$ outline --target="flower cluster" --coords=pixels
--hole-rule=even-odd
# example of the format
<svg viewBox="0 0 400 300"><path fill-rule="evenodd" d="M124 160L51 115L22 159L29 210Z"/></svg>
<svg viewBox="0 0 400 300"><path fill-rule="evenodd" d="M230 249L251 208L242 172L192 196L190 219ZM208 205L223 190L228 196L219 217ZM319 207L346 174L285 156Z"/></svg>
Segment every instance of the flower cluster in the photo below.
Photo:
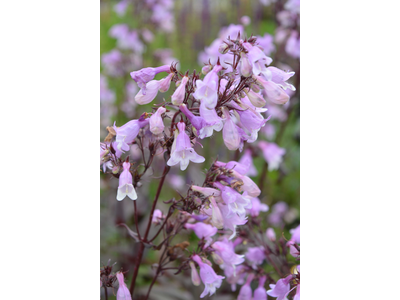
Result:
<svg viewBox="0 0 400 300"><path fill-rule="evenodd" d="M120 285L120 299L132 295L144 247L162 251L159 263L155 265L155 276L146 298L158 276L168 269L178 269L177 273L190 270L193 283L197 287L202 281L205 287L201 297L215 294L225 279L235 291L237 285L242 285L237 299L252 299L251 282L257 280L259 285L254 294L255 299L266 299L267 295L284 299L294 289L299 293L300 271L291 272L290 264L286 258L287 248L296 261L300 259L299 228L292 232L292 237L286 244L282 238L277 239L272 227L260 236L253 231L261 232L261 213L269 211L269 207L260 201L261 189L250 177L258 174L251 157L257 152L264 156L269 170L278 169L286 150L273 143L258 140L258 134L270 119L265 114L267 104L284 105L290 97L286 90L295 88L288 81L293 74L271 66L272 60L258 44L257 37L243 38L241 32L231 28L232 32L218 46L219 56L213 64L210 59L200 73L178 72L175 64L144 68L130 73L131 77L138 85L140 89L134 98L137 105L145 105L153 102L157 95L174 88L171 98L155 104L138 118L119 126L107 127L109 134L100 146L100 164L103 171L119 179L116 198L119 202L127 197L134 201L141 197L140 186L146 172L154 168L153 161L162 164L164 168L152 207L145 233L141 234L136 222L136 232L129 229L129 233L140 245L130 290L125 285L121 273L116 274ZM228 150L242 152L240 159L226 162L215 160L207 172L202 185L191 184L185 196L163 202L170 205L167 212L155 208L167 173L177 165L181 171L186 170L190 163L199 164L205 162L205 158L199 154L201 142L214 135L214 131L221 132L224 144ZM173 238L183 230L194 233L198 239L197 249L189 249L190 243L186 241L173 245ZM263 264L271 265L280 274L291 274L276 281L262 268ZM166 267L170 262L179 261L179 267ZM157 245L157 236L162 231L164 239ZM133 150L139 152L139 159L132 159ZM267 292L263 286L268 282L272 289ZM152 224L156 232L151 239L150 234ZM156 80L155 74L165 74L163 78ZM135 201L135 222L138 221ZM224 276L218 274L218 269L223 270Z"/></svg>

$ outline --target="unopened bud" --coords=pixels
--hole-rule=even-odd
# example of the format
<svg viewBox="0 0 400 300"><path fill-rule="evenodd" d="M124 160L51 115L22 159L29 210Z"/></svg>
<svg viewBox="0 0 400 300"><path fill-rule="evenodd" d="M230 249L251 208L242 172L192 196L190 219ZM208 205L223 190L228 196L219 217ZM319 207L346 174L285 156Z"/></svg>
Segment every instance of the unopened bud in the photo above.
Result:
<svg viewBox="0 0 400 300"><path fill-rule="evenodd" d="M244 52L241 52L240 57L241 55L240 66L240 72L242 76L246 77L250 77L252 74L252 65L249 60L247 56Z"/></svg>
<svg viewBox="0 0 400 300"><path fill-rule="evenodd" d="M198 273L194 263L191 261L190 260L189 264L191 268L191 276L192 282L195 286L199 286L201 282L201 280Z"/></svg>
<svg viewBox="0 0 400 300"><path fill-rule="evenodd" d="M220 256L214 252L212 252L211 255L215 263L219 265L222 265L224 262Z"/></svg>
<svg viewBox="0 0 400 300"><path fill-rule="evenodd" d="M120 169L120 166L114 166L112 169L112 173L114 174L118 174Z"/></svg>
<svg viewBox="0 0 400 300"><path fill-rule="evenodd" d="M198 206L202 204L202 200L200 198L196 197L195 196L193 200L196 205L198 205Z"/></svg>
<svg viewBox="0 0 400 300"><path fill-rule="evenodd" d="M275 241L276 240L276 236L274 231L273 228L269 228L266 230L266 234L267 238L271 241Z"/></svg>
<svg viewBox="0 0 400 300"><path fill-rule="evenodd" d="M170 73L167 77L162 80L161 81L159 87L159 91L163 93L169 90L170 86L171 80L174 74L172 73Z"/></svg>
<svg viewBox="0 0 400 300"><path fill-rule="evenodd" d="M212 206L212 217L211 222L213 226L219 229L222 229L224 225L224 221L220 210L213 196L210 197L210 202Z"/></svg>
<svg viewBox="0 0 400 300"><path fill-rule="evenodd" d="M254 92L253 90L249 90L249 91L245 93L247 94L248 98L252 104L256 107L257 107L261 108L265 106L266 102L263 97L259 94Z"/></svg>
<svg viewBox="0 0 400 300"><path fill-rule="evenodd" d="M220 45L218 51L220 52L218 53L225 54L229 51L229 46L225 43L224 43Z"/></svg>
<svg viewBox="0 0 400 300"><path fill-rule="evenodd" d="M252 84L251 85L251 90L255 92L255 93L259 93L261 90L260 86L254 83Z"/></svg>
<svg viewBox="0 0 400 300"><path fill-rule="evenodd" d="M202 73L205 75L209 73L211 71L212 67L211 65L205 65L202 69Z"/></svg>

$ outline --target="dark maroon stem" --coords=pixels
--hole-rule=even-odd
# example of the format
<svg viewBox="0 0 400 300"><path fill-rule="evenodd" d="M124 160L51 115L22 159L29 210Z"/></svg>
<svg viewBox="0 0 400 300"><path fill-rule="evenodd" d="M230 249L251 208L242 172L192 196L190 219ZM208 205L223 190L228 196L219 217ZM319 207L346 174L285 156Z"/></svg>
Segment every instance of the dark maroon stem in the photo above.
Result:
<svg viewBox="0 0 400 300"><path fill-rule="evenodd" d="M170 169L169 165L165 165L164 171L161 179L159 183L158 187L152 207L148 223L144 237L140 244L133 275L130 287L130 292L133 297L134 290L137 276L144 251L144 243L147 242L147 238L151 227L151 223L153 216L154 211L165 180L165 178Z"/></svg>

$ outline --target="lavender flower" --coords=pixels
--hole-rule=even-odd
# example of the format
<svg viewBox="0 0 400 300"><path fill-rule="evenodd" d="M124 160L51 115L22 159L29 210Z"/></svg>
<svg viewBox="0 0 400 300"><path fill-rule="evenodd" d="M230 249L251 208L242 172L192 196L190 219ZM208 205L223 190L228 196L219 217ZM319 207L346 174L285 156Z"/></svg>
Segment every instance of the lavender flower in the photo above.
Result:
<svg viewBox="0 0 400 300"><path fill-rule="evenodd" d="M208 109L214 109L217 103L218 99L218 91L217 93L218 85L218 77L217 73L222 70L222 66L216 65L204 78L203 80L196 80L196 90L194 94L193 92L193 97L202 102L204 102L205 107Z"/></svg>
<svg viewBox="0 0 400 300"><path fill-rule="evenodd" d="M289 292L290 290L290 282L293 276L291 275L290 275L285 278L280 279L275 283L277 284L270 284L271 289L267 291L267 294L272 297L277 297L277 299L275 300L284 300Z"/></svg>
<svg viewBox="0 0 400 300"><path fill-rule="evenodd" d="M189 136L185 132L185 123L179 121L178 125L179 133L176 139L176 148L172 150L171 156L167 163L168 166L173 166L179 163L182 171L186 169L190 161L197 163L201 163L205 161L205 158L197 154L192 147L190 141Z"/></svg>
<svg viewBox="0 0 400 300"><path fill-rule="evenodd" d="M150 130L153 134L158 135L162 133L164 129L164 124L161 115L166 112L166 108L161 106L157 110L150 118L149 121Z"/></svg>
<svg viewBox="0 0 400 300"><path fill-rule="evenodd" d="M128 288L127 287L124 281L124 277L123 273L117 271L116 276L119 283L119 287L117 293L117 300L131 300L132 298Z"/></svg>
<svg viewBox="0 0 400 300"><path fill-rule="evenodd" d="M128 162L124 162L123 165L123 170L119 178L119 185L118 189L117 198L118 201L122 201L127 195L130 199L135 200L137 199L137 195L132 183L132 176L129 170L130 168L130 163Z"/></svg>
<svg viewBox="0 0 400 300"><path fill-rule="evenodd" d="M259 141L258 146L262 151L265 160L268 164L268 170L270 171L275 170L279 168L279 166L283 160L283 156L286 152L286 150L282 148L281 148L274 143L272 143L264 141Z"/></svg>
<svg viewBox="0 0 400 300"><path fill-rule="evenodd" d="M222 279L226 278L225 277L217 275L213 269L208 264L204 263L198 255L195 255L191 258L199 265L200 269L200 277L205 286L205 288L203 292L200 296L200 298L204 298L208 293L210 297L212 295L216 292L216 289L220 287L222 283Z"/></svg>
<svg viewBox="0 0 400 300"><path fill-rule="evenodd" d="M185 96L186 89L185 89L189 78L186 76L185 75L182 79L180 84L173 94L172 93L171 100L172 104L179 106L180 105L183 103Z"/></svg>
<svg viewBox="0 0 400 300"><path fill-rule="evenodd" d="M146 95L146 84L152 80L153 80L155 75L161 72L170 72L170 67L169 65L165 65L160 67L152 68L151 67L140 69L142 70L131 72L130 74L133 80L137 82L138 85L142 90L143 95Z"/></svg>
<svg viewBox="0 0 400 300"><path fill-rule="evenodd" d="M259 284L258 288L254 291L254 300L267 300L267 293L265 288L264 287L265 282L266 280L266 276L262 276L259 280Z"/></svg>
<svg viewBox="0 0 400 300"><path fill-rule="evenodd" d="M189 229L194 230L195 234L199 237L197 238L203 239L203 237L206 241L206 243L205 247L206 247L211 244L212 240L211 236L214 236L217 232L219 230L211 225L199 222L194 224L187 223L183 226L187 229Z"/></svg>
<svg viewBox="0 0 400 300"><path fill-rule="evenodd" d="M117 127L114 122L113 127L116 133L116 138L117 146L118 150L123 151L128 151L129 149L129 144L131 144L137 136L139 132L140 128L144 127L145 126L149 123L149 119L145 119L142 115L139 120L132 120L120 127Z"/></svg>

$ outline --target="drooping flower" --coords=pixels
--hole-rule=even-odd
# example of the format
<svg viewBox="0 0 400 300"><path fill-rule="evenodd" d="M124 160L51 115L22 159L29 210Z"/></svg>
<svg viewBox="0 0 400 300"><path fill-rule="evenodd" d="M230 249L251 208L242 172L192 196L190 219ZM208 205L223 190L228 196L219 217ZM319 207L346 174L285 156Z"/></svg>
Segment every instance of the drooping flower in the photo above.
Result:
<svg viewBox="0 0 400 300"><path fill-rule="evenodd" d="M245 197L232 188L231 187L222 185L220 182L214 182L213 185L221 190L221 196L227 206L229 210L229 212L226 216L228 219L231 215L236 214L243 217L246 213L246 209L250 209L251 207L251 201L250 199Z"/></svg>
<svg viewBox="0 0 400 300"><path fill-rule="evenodd" d="M203 128L207 125L206 121L203 117L199 116L195 116L187 107L185 104L181 104L179 107L179 108L185 115L190 121L192 125L196 130L197 136L199 132L200 133Z"/></svg>
<svg viewBox="0 0 400 300"><path fill-rule="evenodd" d="M199 286L201 282L201 280L198 273L196 268L193 262L191 261L190 260L189 264L191 268L191 276L192 282L195 286Z"/></svg>
<svg viewBox="0 0 400 300"><path fill-rule="evenodd" d="M186 89L186 85L188 81L189 78L186 76L185 75L182 79L180 84L173 94L172 93L171 100L172 104L178 106L182 104L184 100L185 96Z"/></svg>
<svg viewBox="0 0 400 300"><path fill-rule="evenodd" d="M272 81L271 79L267 80L263 78L261 77L263 76L254 76L257 81L264 89L268 100L276 104L284 104L289 100L289 96L284 90L281 85L278 84ZM269 71L270 77L271 78L272 77L271 73Z"/></svg>
<svg viewBox="0 0 400 300"><path fill-rule="evenodd" d="M241 140L241 137L239 133L238 127L234 122L230 115L228 108L224 107L222 109L225 120L225 123L223 129L223 139L225 144L228 149L233 151L239 149Z"/></svg>
<svg viewBox="0 0 400 300"><path fill-rule="evenodd" d="M216 65L204 78L203 80L196 80L196 90L194 94L193 92L193 97L202 102L204 102L205 107L208 109L214 109L217 103L218 99L218 71L222 70L222 66Z"/></svg>
<svg viewBox="0 0 400 300"><path fill-rule="evenodd" d="M144 68L140 70L132 72L130 74L133 80L137 82L138 86L141 88L143 96L144 95L146 95L146 84L151 81L153 80L155 75L161 72L170 72L170 66L168 65L158 67L154 68L148 67L149 68Z"/></svg>
<svg viewBox="0 0 400 300"><path fill-rule="evenodd" d="M220 210L213 196L210 196L209 200L210 200L212 211L212 217L211 222L213 226L219 229L222 229L224 225L224 221Z"/></svg>
<svg viewBox="0 0 400 300"><path fill-rule="evenodd" d="M242 287L239 292L237 300L252 300L252 290L250 285L252 280L254 276L253 274L250 274L247 279L245 284ZM257 297L256 299L258 300Z"/></svg>
<svg viewBox="0 0 400 300"><path fill-rule="evenodd" d="M119 178L119 184L117 196L117 200L119 201L123 200L127 195L130 199L135 200L137 199L137 195L132 183L132 176L129 170L130 168L130 163L128 162L124 162L123 165L123 170Z"/></svg>
<svg viewBox="0 0 400 300"><path fill-rule="evenodd" d="M149 120L149 124L150 130L153 134L158 135L162 133L164 129L164 125L163 120L161 116L165 111L166 113L166 108L161 106L157 110L150 118Z"/></svg>
<svg viewBox="0 0 400 300"><path fill-rule="evenodd" d="M258 173L253 163L253 161L251 153L252 153L251 150L247 149L246 148L243 155L238 162L242 165L246 167L247 170L243 173L242 174L249 176L257 176ZM239 172L241 171L236 170Z"/></svg>
<svg viewBox="0 0 400 300"><path fill-rule="evenodd" d="M256 264L257 265L263 264L262 263L266 257L264 252L264 248L260 246L261 247L249 247L247 253L245 254L247 259L252 263L252 267L255 268L256 268Z"/></svg>
<svg viewBox="0 0 400 300"><path fill-rule="evenodd" d="M206 102L201 102L199 112L200 112L200 116L205 120L206 120L206 126L203 127L200 131L199 137L200 139L204 139L205 137L209 137L213 134L213 130L214 130L218 132L222 130L224 124L222 119L218 116L215 110L216 109L210 109L206 108L205 103Z"/></svg>
<svg viewBox="0 0 400 300"><path fill-rule="evenodd" d="M211 237L215 235L217 233L218 229L215 227L211 225L200 222L193 224L187 223L183 226L187 229L189 229L194 230L195 234L199 237L197 238L203 239L203 237L206 241L206 243L205 247L207 247L212 242L212 238Z"/></svg>
<svg viewBox="0 0 400 300"><path fill-rule="evenodd" d="M265 160L268 164L268 170L271 171L278 169L283 159L283 155L287 152L284 148L280 148L279 146L274 143L263 141L258 142L258 146L262 151Z"/></svg>
<svg viewBox="0 0 400 300"><path fill-rule="evenodd" d="M253 217L257 217L259 215L260 211L265 212L267 212L269 209L268 205L261 203L260 199L256 197L252 198L251 197L252 207L252 208L248 210L249 214Z"/></svg>
<svg viewBox="0 0 400 300"><path fill-rule="evenodd" d="M267 238L271 241L275 241L276 240L276 236L275 232L273 228L267 228L266 233Z"/></svg>
<svg viewBox="0 0 400 300"><path fill-rule="evenodd" d="M241 264L245 261L244 256L245 255L239 255L235 253L234 248L234 244L225 237L224 238L224 239L220 241L215 242L212 244L212 248L216 250L217 251L215 251L222 260L222 262L221 267L224 269L229 266L235 269L237 265Z"/></svg>
<svg viewBox="0 0 400 300"><path fill-rule="evenodd" d="M128 151L129 149L129 144L130 144L134 141L138 134L140 129L141 128L145 126L149 123L149 119L144 119L144 116L142 116L137 120L132 120L120 127L117 127L114 122L113 127L116 133L116 135L117 149L121 151Z"/></svg>
<svg viewBox="0 0 400 300"><path fill-rule="evenodd" d="M216 293L216 289L220 287L222 283L222 279L226 278L224 277L216 274L212 267L206 263L203 262L201 258L197 255L195 255L191 258L199 265L200 269L200 277L205 286L205 288L203 292L200 296L200 298L204 298L208 293L209 295L210 296Z"/></svg>
<svg viewBox="0 0 400 300"><path fill-rule="evenodd" d="M264 287L265 282L266 280L266 276L262 276L259 280L259 284L258 288L254 291L254 300L267 300L267 293L265 288Z"/></svg>
<svg viewBox="0 0 400 300"><path fill-rule="evenodd" d="M288 79L292 77L295 73L296 72L286 72L275 67L271 67L273 66L269 67L268 68L268 69L272 75L271 80L282 87L282 88L286 90L287 89L294 91L296 90L294 86L293 85L286 82Z"/></svg>
<svg viewBox="0 0 400 300"><path fill-rule="evenodd" d="M251 62L249 60L248 56L243 52L240 53L241 60L240 58L239 68L240 74L245 77L250 77L253 73L252 69L253 69Z"/></svg>
<svg viewBox="0 0 400 300"><path fill-rule="evenodd" d="M275 283L277 284L270 284L271 289L267 291L267 294L272 297L277 297L277 299L275 300L284 300L289 292L290 290L290 282L293 276L291 275L290 275L285 278L280 279Z"/></svg>
<svg viewBox="0 0 400 300"><path fill-rule="evenodd" d="M127 287L124 281L124 276L122 272L117 272L116 275L117 279L119 283L119 287L117 293L117 300L131 300L132 298L128 288Z"/></svg>
<svg viewBox="0 0 400 300"><path fill-rule="evenodd" d="M173 166L179 163L182 171L186 169L190 161L197 163L201 163L205 161L205 158L197 154L192 147L189 137L185 132L185 122L179 122L177 126L178 126L179 132L175 140L176 140L175 148L171 150L171 156L167 163L168 166Z"/></svg>

